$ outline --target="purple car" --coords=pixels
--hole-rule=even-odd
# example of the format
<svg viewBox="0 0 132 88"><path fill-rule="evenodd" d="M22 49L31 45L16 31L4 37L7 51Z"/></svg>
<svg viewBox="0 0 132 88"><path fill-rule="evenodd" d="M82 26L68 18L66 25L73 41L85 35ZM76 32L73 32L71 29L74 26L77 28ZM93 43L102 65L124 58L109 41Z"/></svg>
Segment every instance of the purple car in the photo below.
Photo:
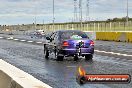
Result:
<svg viewBox="0 0 132 88"><path fill-rule="evenodd" d="M55 57L56 60L61 61L62 61L65 55L65 57L72 56L73 56L75 61L78 60L78 57L81 56L85 57L86 60L89 60L93 58L94 50L94 42L91 40L89 38L84 32L77 30L60 30L52 33L48 36L45 38L49 41L45 44L44 43L44 48L45 58L48 59L48 58L50 54L50 53L54 53Z"/></svg>

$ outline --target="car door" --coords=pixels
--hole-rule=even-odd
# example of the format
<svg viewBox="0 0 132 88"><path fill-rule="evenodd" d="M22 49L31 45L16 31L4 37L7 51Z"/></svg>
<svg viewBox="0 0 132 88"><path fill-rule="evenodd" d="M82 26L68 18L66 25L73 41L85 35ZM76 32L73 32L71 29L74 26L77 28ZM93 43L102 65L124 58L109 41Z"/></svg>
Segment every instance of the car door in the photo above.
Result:
<svg viewBox="0 0 132 88"><path fill-rule="evenodd" d="M58 39L59 37L58 32L56 32L54 38L53 42L54 46L55 48L55 46L58 47L59 40Z"/></svg>
<svg viewBox="0 0 132 88"><path fill-rule="evenodd" d="M54 38L52 42L53 46L52 44L52 52L54 52L55 54L56 50L58 50L60 46L59 36L59 32L57 32L59 31L55 32Z"/></svg>
<svg viewBox="0 0 132 88"><path fill-rule="evenodd" d="M54 32L50 37L51 41L50 39L49 46L49 51L52 52L54 51L55 43L55 38L56 32Z"/></svg>

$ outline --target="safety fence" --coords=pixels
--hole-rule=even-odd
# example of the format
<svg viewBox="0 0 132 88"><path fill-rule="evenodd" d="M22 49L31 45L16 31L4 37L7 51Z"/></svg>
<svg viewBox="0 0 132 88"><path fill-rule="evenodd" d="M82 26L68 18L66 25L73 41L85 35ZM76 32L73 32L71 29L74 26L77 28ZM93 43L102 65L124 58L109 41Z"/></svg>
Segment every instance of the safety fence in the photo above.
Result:
<svg viewBox="0 0 132 88"><path fill-rule="evenodd" d="M109 41L119 41L128 42L132 42L132 32L96 32L96 40L100 40Z"/></svg>
<svg viewBox="0 0 132 88"><path fill-rule="evenodd" d="M20 25L4 26L0 26L0 30L10 30L8 31L17 30L29 30L42 29L46 31L51 31L64 29L63 30L73 29L85 31L95 31L93 32L98 31L111 31L109 32L114 31L132 31L132 21L129 21L128 24L125 22L83 22L81 26L81 23L77 22L79 23L55 23L54 28L52 23L50 24L40 24L34 25L36 24L24 25Z"/></svg>

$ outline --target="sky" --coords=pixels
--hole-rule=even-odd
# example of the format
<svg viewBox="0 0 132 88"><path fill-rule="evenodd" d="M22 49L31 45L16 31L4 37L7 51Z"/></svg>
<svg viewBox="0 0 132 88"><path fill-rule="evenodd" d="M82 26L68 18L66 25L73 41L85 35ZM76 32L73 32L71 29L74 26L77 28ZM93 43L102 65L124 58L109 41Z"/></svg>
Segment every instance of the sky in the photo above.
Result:
<svg viewBox="0 0 132 88"><path fill-rule="evenodd" d="M43 23L44 20L44 23L52 23L52 5L53 0L0 0L0 25L6 25L23 24L31 24L35 22L35 16L36 18L36 23ZM126 9L127 5L126 2L127 0L89 0L89 16L90 20L105 20L110 18L121 17L126 17ZM74 13L74 0L54 0L55 2L55 21L56 23L65 22L69 22L73 21ZM87 0L82 0L82 7L83 21L85 21L86 17L86 6ZM129 3L129 17L132 17L132 0L128 0ZM79 1L80 0L77 0L77 4ZM77 12L79 13L79 9Z"/></svg>

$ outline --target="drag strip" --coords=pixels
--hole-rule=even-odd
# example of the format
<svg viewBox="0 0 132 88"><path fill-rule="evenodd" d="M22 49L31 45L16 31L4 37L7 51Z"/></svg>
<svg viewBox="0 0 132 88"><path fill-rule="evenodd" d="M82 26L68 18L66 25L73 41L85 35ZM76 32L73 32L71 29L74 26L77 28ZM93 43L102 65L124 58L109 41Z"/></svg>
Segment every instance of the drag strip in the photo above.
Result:
<svg viewBox="0 0 132 88"><path fill-rule="evenodd" d="M0 37L0 39L14 40L17 41L30 43L43 44L45 44L45 42L38 41L26 40L22 39L18 39L11 37ZM108 54L120 56L128 57L132 57L132 55L127 54L123 53L114 52L110 52L106 51L98 50L95 49L95 52L100 53Z"/></svg>
<svg viewBox="0 0 132 88"><path fill-rule="evenodd" d="M3 60L13 65L30 74L36 78L53 87L54 88L122 88L130 88L132 87L132 83L128 84L90 84L82 85L77 84L76 79L76 77L77 67L81 65L82 66L85 68L87 73L90 74L128 74L132 75L132 61L119 58L119 57L117 54L118 58L112 57L110 53L109 56L98 55L95 53L93 60L89 61L85 61L83 58L80 60L76 62L77 61L73 61L73 59L69 57L65 58L64 61L58 62L54 60L51 58L48 59L50 60L46 60L43 53L43 44L40 45L36 43L35 45L33 42L39 42L37 41L33 41L32 43L28 42L30 43L26 42L31 40L27 40L23 42L22 43L19 39L18 42L17 42L12 39L13 40L4 39L0 39L0 58L3 58ZM19 38L15 38L13 39L17 39ZM24 40L26 39L21 39Z"/></svg>

